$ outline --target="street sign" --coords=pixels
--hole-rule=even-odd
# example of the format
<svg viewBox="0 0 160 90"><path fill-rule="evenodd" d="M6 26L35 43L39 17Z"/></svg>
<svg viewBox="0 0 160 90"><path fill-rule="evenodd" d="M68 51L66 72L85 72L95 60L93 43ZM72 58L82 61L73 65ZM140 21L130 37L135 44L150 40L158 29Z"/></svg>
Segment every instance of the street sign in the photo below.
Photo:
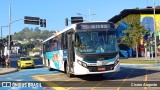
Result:
<svg viewBox="0 0 160 90"><path fill-rule="evenodd" d="M26 24L30 24L39 25L39 22L40 18L39 17L35 17L25 16L24 19L24 23Z"/></svg>
<svg viewBox="0 0 160 90"><path fill-rule="evenodd" d="M76 23L83 22L83 17L71 17L71 22L72 24Z"/></svg>
<svg viewBox="0 0 160 90"><path fill-rule="evenodd" d="M39 19L41 18L37 17L25 16L24 19L27 20L35 20L39 21Z"/></svg>

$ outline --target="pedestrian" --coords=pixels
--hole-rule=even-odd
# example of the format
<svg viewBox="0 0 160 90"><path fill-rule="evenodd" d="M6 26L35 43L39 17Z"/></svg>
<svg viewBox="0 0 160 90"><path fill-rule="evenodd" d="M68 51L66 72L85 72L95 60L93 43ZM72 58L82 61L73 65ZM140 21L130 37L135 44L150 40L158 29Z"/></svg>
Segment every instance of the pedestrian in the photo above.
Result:
<svg viewBox="0 0 160 90"><path fill-rule="evenodd" d="M6 67L9 68L10 66L10 61L9 57L6 57L5 61L6 63Z"/></svg>
<svg viewBox="0 0 160 90"><path fill-rule="evenodd" d="M0 55L0 67L2 67L2 57Z"/></svg>
<svg viewBox="0 0 160 90"><path fill-rule="evenodd" d="M1 58L2 58L2 68L6 67L5 66L5 56L3 54Z"/></svg>

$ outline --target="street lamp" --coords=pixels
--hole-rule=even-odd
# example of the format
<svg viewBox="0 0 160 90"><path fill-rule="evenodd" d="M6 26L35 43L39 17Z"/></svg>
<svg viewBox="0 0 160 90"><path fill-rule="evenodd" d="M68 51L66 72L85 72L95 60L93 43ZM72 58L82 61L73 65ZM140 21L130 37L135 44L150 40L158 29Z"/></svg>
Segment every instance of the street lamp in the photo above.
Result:
<svg viewBox="0 0 160 90"><path fill-rule="evenodd" d="M84 16L89 17L89 20L91 23L92 19L91 17L94 15L97 15L95 14L91 14L91 12L89 8L89 13L90 14L86 15L79 13L77 13L77 15L81 15Z"/></svg>
<svg viewBox="0 0 160 90"><path fill-rule="evenodd" d="M8 25L6 26L10 27L8 29L8 37L9 35L8 40L8 49L7 47L8 51L8 59L10 55L10 48L11 50L10 45L10 39L11 41L10 34L11 28L11 24L17 21L23 20L25 19L19 19L12 21L11 20L11 0L10 0L9 9L9 18Z"/></svg>

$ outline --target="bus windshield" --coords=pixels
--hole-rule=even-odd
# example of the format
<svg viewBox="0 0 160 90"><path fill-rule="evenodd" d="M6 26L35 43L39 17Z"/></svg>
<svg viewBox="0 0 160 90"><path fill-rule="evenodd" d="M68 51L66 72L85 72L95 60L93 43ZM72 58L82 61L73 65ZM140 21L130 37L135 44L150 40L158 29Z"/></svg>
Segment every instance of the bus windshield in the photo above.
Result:
<svg viewBox="0 0 160 90"><path fill-rule="evenodd" d="M101 53L110 53L117 52L118 50L116 39L116 31L89 31L85 32L77 32L75 36L76 37L75 42L76 52L79 53L89 54L98 53L96 54Z"/></svg>

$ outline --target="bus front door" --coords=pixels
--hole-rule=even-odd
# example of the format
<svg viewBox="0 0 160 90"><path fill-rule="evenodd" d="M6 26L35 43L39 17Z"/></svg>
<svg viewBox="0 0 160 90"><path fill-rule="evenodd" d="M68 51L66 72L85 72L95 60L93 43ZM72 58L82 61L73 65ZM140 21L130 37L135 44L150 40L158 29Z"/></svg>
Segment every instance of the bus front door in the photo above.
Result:
<svg viewBox="0 0 160 90"><path fill-rule="evenodd" d="M73 68L74 54L74 46L73 41L74 43L73 36L74 38L73 34L74 36L74 31L72 30L68 32L67 36L67 40L68 44L67 43L68 51L68 56L67 65L65 66L67 66L66 70L67 68L66 72L69 77L71 77L72 76L74 72L73 73Z"/></svg>

